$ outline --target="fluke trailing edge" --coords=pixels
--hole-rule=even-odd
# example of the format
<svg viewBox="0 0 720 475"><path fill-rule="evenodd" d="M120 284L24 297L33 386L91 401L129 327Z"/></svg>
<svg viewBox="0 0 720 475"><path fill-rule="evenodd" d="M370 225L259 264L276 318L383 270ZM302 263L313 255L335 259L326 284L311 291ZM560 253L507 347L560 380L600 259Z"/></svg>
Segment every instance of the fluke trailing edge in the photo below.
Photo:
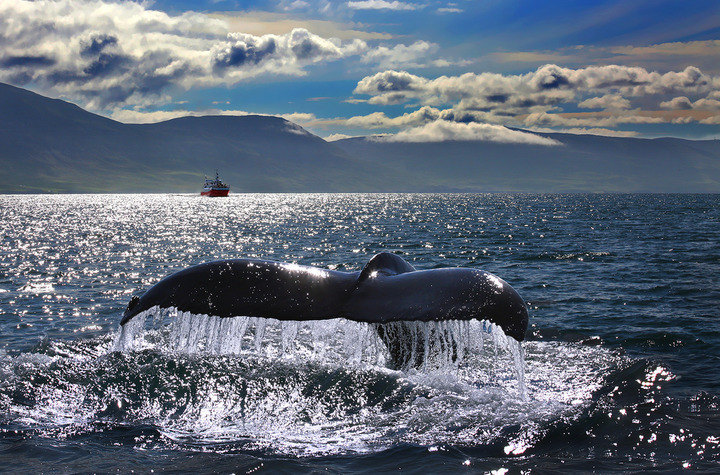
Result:
<svg viewBox="0 0 720 475"><path fill-rule="evenodd" d="M380 253L372 258L360 272L343 272L264 260L242 259L215 261L190 267L164 278L139 298L133 297L124 314L121 324L125 324L136 315L153 307L176 308L181 311L223 317L245 316L289 320L316 320L338 318L377 324L377 332L392 354L402 355L407 342L396 341L401 335L384 331L382 324L394 322L485 319L501 327L506 334L519 341L524 339L528 323L528 314L524 301L508 283L490 273L470 268L448 268L417 270L399 256L388 253Z"/></svg>

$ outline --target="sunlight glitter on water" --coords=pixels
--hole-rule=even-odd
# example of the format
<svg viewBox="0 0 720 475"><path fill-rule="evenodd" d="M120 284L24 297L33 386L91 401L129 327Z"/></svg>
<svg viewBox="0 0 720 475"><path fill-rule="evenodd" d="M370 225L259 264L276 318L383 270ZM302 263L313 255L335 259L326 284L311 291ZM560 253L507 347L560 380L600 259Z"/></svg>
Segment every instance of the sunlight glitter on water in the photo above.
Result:
<svg viewBox="0 0 720 475"><path fill-rule="evenodd" d="M569 460L584 470L646 470L713 469L720 458L718 446L717 287L714 277L720 273L720 197L702 195L237 195L223 201L203 200L192 195L0 196L0 425L7 445L23 451L4 458L3 463L33 462L41 452L48 465L76 453L78 444L91 443L98 464L118 453L117 464L146 453L159 464L168 453L175 462L200 453L245 453L266 449L281 455L273 460L287 468L288 454L376 452L366 468L366 458L343 458L333 469L341 471L349 460L361 469L382 470L391 458L441 469L469 462L472 469L556 470ZM180 268L214 259L252 257L339 270L358 270L379 251L396 252L418 269L455 266L480 268L501 276L532 304L529 340L523 343L528 400L519 399L514 359L482 332L483 352L475 351L445 372L431 369L389 370L382 363L382 348L374 361L357 341L376 337L339 333L343 341L324 347L297 343L312 338L313 329L269 324L260 335L249 321L239 353L222 338L210 353L164 351L158 344L165 333L148 328L148 347L125 352L110 352L120 316L130 297ZM326 463L303 460L301 464L323 471ZM418 455L412 444L440 449ZM331 329L316 328L320 339Z"/></svg>

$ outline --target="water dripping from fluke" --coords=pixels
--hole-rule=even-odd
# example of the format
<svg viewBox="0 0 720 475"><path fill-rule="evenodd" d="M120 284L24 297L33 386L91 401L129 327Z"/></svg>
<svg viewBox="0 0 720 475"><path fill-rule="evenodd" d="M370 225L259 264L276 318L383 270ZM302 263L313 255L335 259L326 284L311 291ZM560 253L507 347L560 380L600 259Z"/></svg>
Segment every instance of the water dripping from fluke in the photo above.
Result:
<svg viewBox="0 0 720 475"><path fill-rule="evenodd" d="M139 314L120 328L110 351L128 352L146 350L189 355L230 355L260 357L272 360L279 359L286 363L312 361L319 364L361 368L373 367L408 373L457 374L472 361L484 358L507 359L517 380L517 396L524 401L528 400L525 378L525 363L522 343L506 335L498 325L485 320L403 321L380 323L365 323L338 318L326 320L299 321L252 317L223 318L154 307ZM402 345L392 344L402 340Z"/></svg>

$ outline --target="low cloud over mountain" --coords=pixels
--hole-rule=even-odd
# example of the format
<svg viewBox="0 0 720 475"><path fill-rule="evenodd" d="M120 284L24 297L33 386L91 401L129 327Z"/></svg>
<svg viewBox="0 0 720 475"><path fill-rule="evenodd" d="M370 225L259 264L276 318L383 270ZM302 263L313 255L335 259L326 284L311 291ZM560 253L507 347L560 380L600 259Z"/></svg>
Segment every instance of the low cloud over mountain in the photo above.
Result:
<svg viewBox="0 0 720 475"><path fill-rule="evenodd" d="M577 134L535 133L489 124L463 123L435 120L389 136L344 138L329 143L284 118L258 115L187 117L149 124L126 124L92 114L64 101L50 99L16 87L0 83L0 166L9 178L0 182L0 192L197 192L204 174L218 168L234 192L407 191L524 191L529 192L608 191L720 192L720 141L692 141L677 139L636 139Z"/></svg>
<svg viewBox="0 0 720 475"><path fill-rule="evenodd" d="M509 129L503 126L487 124L469 123L458 123L441 120L437 120L418 127L411 128L392 135L379 136L375 140L382 142L407 142L411 143L420 142L472 141L483 141L505 143L532 144L536 145L553 146L562 145L558 141L527 132Z"/></svg>

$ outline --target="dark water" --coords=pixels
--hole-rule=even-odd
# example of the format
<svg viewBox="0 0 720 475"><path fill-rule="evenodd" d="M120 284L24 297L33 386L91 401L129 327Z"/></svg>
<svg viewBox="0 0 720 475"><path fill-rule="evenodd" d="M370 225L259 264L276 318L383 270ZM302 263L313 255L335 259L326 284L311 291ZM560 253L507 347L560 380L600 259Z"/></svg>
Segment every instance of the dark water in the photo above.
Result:
<svg viewBox="0 0 720 475"><path fill-rule="evenodd" d="M528 471L679 471L686 468L718 472L720 464L720 195L240 195L214 200L185 195L109 196L0 196L0 470L82 472L171 470L236 472L269 471ZM345 323L302 330L306 339L324 341L320 348L293 342L291 350L269 351L264 344L286 340L284 328L270 328L256 351L251 328L232 351L206 351L168 346L173 330L161 325L144 334L138 346L117 352L118 320L130 296L181 267L217 258L256 257L355 271L378 251L397 252L418 268L465 266L482 268L505 278L529 303L532 327L524 344L527 398L521 398L512 356L504 349L502 336L473 327L484 339L461 364L422 371L398 372L366 360L349 361L341 351L373 344L366 334L332 342Z"/></svg>

